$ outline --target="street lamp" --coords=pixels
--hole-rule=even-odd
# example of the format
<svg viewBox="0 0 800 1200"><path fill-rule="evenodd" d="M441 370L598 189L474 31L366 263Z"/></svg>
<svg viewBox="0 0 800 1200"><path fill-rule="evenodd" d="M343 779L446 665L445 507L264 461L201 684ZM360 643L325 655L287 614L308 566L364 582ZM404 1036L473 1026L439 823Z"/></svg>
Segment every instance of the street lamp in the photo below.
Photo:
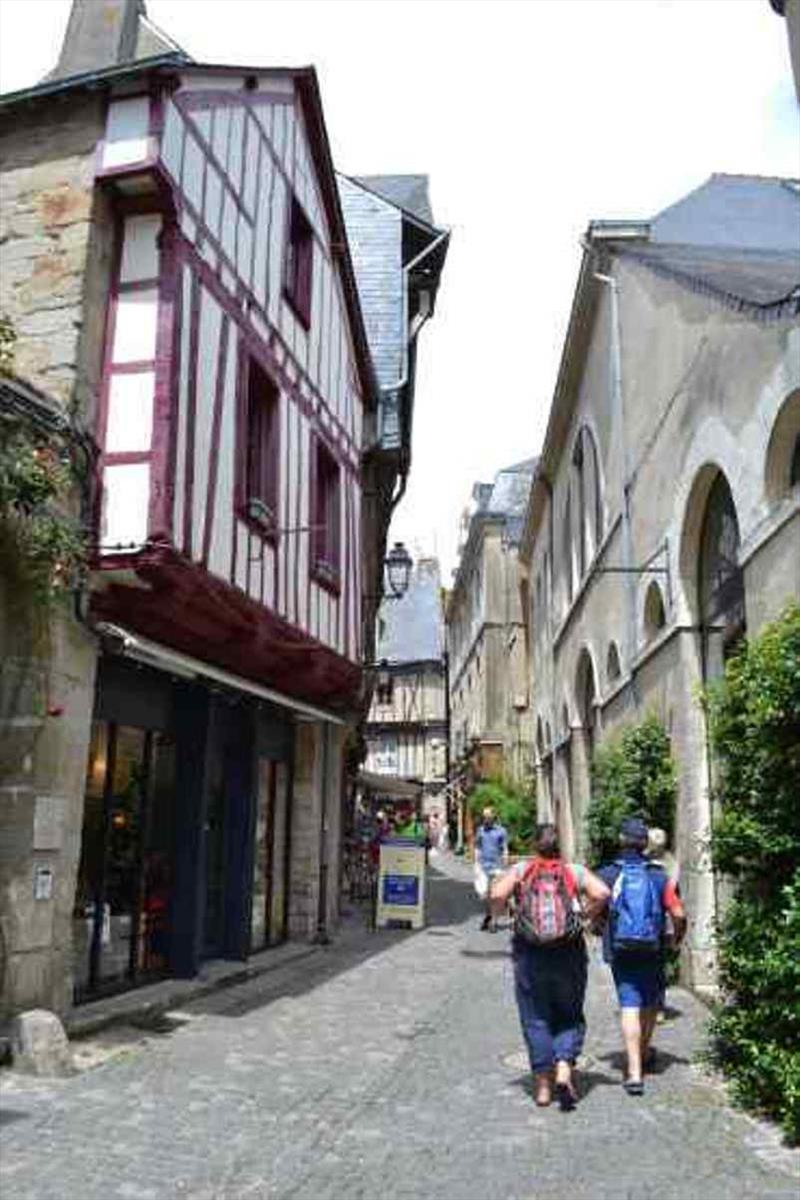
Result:
<svg viewBox="0 0 800 1200"><path fill-rule="evenodd" d="M384 561L389 592L385 599L401 599L408 590L413 563L410 555L403 542L396 542Z"/></svg>

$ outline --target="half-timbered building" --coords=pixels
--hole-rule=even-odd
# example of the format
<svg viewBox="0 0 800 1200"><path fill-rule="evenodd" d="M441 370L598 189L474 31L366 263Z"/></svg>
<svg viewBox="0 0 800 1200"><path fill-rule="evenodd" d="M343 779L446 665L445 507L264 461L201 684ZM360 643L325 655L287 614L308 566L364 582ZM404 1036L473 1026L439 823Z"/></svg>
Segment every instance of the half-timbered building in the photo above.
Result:
<svg viewBox="0 0 800 1200"><path fill-rule="evenodd" d="M384 539L388 520L369 525L363 507L364 452L376 442L380 392L365 330L315 71L198 65L149 23L141 0L75 1L59 66L41 85L2 98L5 191L11 232L4 245L2 306L20 330L17 371L76 410L99 444L91 587L77 598L78 623L70 626L82 688L95 691L91 728L70 710L68 669L58 679L71 720L69 743L50 725L50 762L31 786L31 822L40 790L48 790L56 829L45 848L56 882L48 910L41 904L33 942L22 928L12 952L27 963L7 987L6 1006L68 1007L72 982L79 999L166 972L192 975L206 958L243 956L290 936L324 936L337 917L343 742L363 702L364 598L374 607L377 584L363 585L364 562L375 565L383 550L365 547L364 535ZM394 260L396 292L404 295L403 259ZM68 762L58 779L52 754Z"/></svg>
<svg viewBox="0 0 800 1200"><path fill-rule="evenodd" d="M417 561L408 591L400 600L385 599L378 615L376 684L365 729L367 748L365 770L371 778L371 790L381 799L393 797L392 781L398 779L418 783L424 813L443 810L438 798L446 782L447 750L446 746L447 724L445 686L444 635L439 564L436 558L424 558ZM386 780L385 790L376 776Z"/></svg>

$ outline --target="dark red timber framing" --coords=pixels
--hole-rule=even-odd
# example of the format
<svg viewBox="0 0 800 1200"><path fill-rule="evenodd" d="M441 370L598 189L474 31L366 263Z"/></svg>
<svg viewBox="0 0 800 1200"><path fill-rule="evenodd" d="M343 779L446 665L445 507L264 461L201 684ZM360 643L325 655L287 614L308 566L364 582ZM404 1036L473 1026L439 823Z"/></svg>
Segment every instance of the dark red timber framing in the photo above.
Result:
<svg viewBox="0 0 800 1200"><path fill-rule="evenodd" d="M134 167L99 173L118 204L119 222L98 434L105 443L111 378L117 373L146 370L154 373L153 430L150 450L106 455L103 463L149 462L151 475L147 546L105 556L99 566L110 573L108 584L93 600L95 612L166 645L290 694L340 709L354 703L360 686L360 666L346 658L358 648L358 620L351 632L359 575L356 497L361 471L352 391L368 406L374 404L374 386L313 75L292 73L301 99L235 90L172 95L204 157L215 165L221 180L220 222L227 208L235 218L236 242L221 230L216 234L197 211L160 160L153 161L164 125L166 93L156 87L151 95L148 160ZM314 333L304 333L293 323L284 324L274 310L273 230L277 179L288 185L288 212L297 193L297 144L302 131L309 139L308 169L331 236L330 251L310 221L315 254L307 302ZM292 477L279 485L278 533L248 522L241 536L242 435L247 403L247 364L255 361L280 391L280 469ZM127 213L116 187L126 176L147 182L149 209L162 215L158 278L120 283L122 221ZM327 619L320 623L320 588L313 586L316 505L309 491L320 438L338 475L335 579L322 574ZM112 363L117 300L125 290L157 289L156 347L153 362ZM281 123L287 158L245 115L235 149L229 133L224 165L213 148L217 106L243 105L248 113L267 104L293 110L297 119ZM204 291L220 309L215 381L201 383ZM221 555L215 527L223 482L233 489L223 580L209 570ZM210 448L207 479L194 477L198 433L199 408L210 413ZM235 404L234 478L220 466L220 436L231 402ZM248 159L259 164L266 155L271 163L266 197L260 194L265 177L259 169L254 183L241 174ZM266 260L268 286L264 301L255 292L255 271ZM191 115L209 109L210 132L203 136ZM178 463L178 405L181 386L186 400ZM180 528L174 528L176 480L183 489ZM237 160L241 194L237 194L226 174ZM324 379L312 364L322 365L324 320L327 343ZM351 347L357 386L350 379L346 346ZM202 185L204 198L210 173L204 168ZM235 364L235 397L228 382ZM194 529L194 508L204 528ZM199 506L196 488L207 489ZM297 452L288 460L289 439ZM131 571L139 583L128 585Z"/></svg>

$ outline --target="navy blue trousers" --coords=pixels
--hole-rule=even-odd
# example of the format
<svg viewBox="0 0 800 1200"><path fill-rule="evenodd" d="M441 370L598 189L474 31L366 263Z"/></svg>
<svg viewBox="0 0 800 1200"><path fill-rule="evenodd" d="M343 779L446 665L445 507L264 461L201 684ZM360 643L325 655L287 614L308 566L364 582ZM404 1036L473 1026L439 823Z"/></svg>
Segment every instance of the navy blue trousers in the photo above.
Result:
<svg viewBox="0 0 800 1200"><path fill-rule="evenodd" d="M582 1050L586 1029L583 1010L587 979L587 954L583 941L574 946L545 949L529 946L515 938L513 948L516 998L523 1035L527 1046L532 1072L537 1073L547 1071L558 1061L574 1062Z"/></svg>

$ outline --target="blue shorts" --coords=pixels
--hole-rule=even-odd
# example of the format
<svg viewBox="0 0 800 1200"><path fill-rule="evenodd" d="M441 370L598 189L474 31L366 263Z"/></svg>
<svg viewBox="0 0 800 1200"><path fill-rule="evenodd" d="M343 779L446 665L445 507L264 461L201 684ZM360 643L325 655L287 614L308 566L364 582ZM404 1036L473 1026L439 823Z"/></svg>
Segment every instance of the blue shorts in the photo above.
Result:
<svg viewBox="0 0 800 1200"><path fill-rule="evenodd" d="M652 1009L661 1007L664 1003L666 984L664 964L660 957L631 954L626 955L618 954L614 959L611 965L619 1002L621 1008L641 1008Z"/></svg>

